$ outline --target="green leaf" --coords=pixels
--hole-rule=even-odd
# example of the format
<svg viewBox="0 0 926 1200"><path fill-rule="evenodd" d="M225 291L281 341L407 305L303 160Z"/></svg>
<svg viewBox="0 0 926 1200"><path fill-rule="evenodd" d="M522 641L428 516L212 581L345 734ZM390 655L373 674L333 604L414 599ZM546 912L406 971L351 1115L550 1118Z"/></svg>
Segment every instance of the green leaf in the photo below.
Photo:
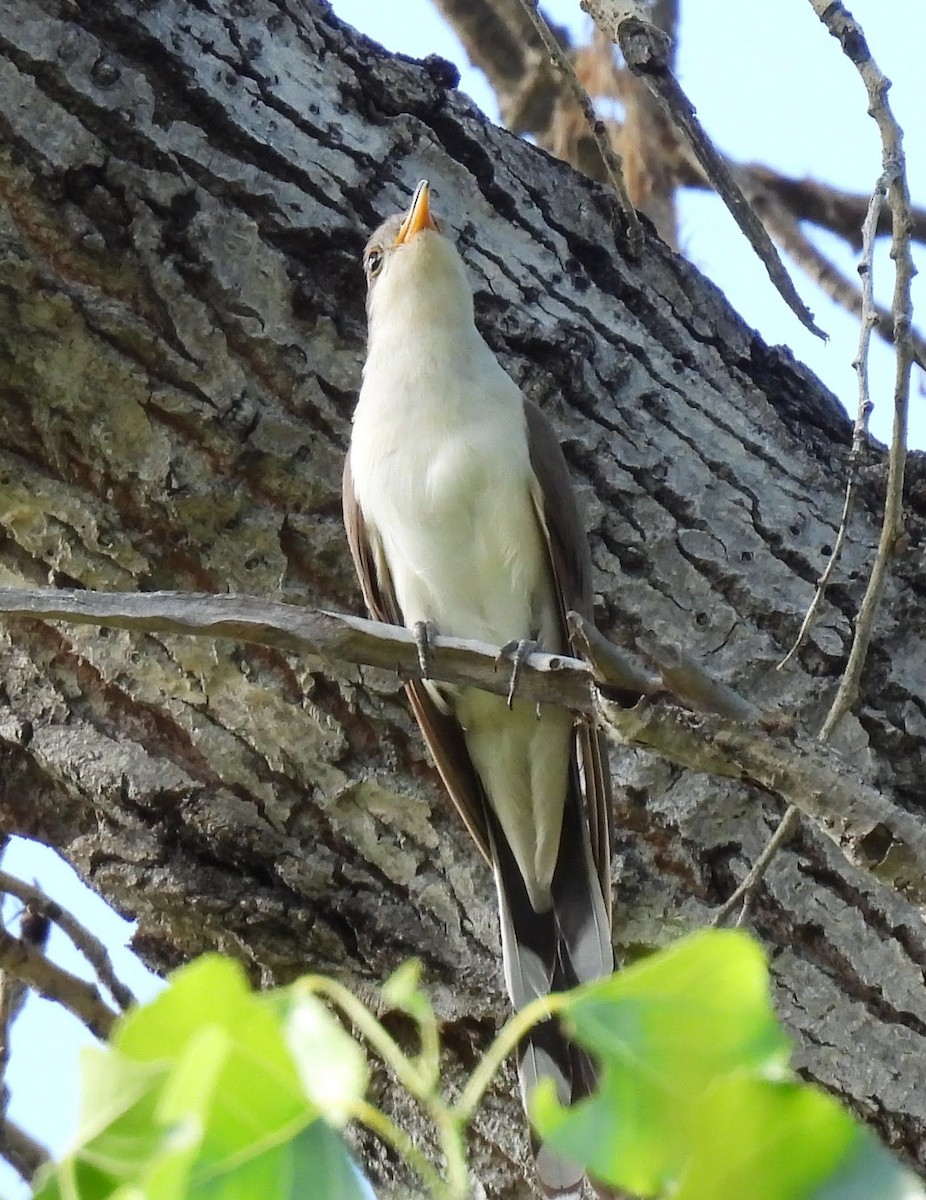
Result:
<svg viewBox="0 0 926 1200"><path fill-rule="evenodd" d="M588 1100L567 1110L558 1105L551 1087L538 1087L533 1095L532 1116L540 1136L554 1148L584 1164L601 1180L645 1196L659 1192L678 1176L690 1154L700 1103L711 1084L735 1070L751 1068L780 1073L787 1063L787 1043L776 1022L769 997L767 971L760 947L744 933L736 931L701 931L599 983L578 989L562 1017L565 1025L602 1065L600 1090Z"/></svg>
<svg viewBox="0 0 926 1200"><path fill-rule="evenodd" d="M857 1126L847 1152L833 1174L813 1192L809 1200L926 1200L926 1188L920 1180L879 1143L874 1135L867 1129Z"/></svg>
<svg viewBox="0 0 926 1200"><path fill-rule="evenodd" d="M186 1200L190 1186L231 1187L230 1178L250 1180L251 1196L259 1195L269 1179L288 1178L289 1151L282 1149L318 1116L305 1095L274 1003L252 992L240 967L232 961L209 955L174 974L169 987L150 1005L133 1010L117 1024L110 1049L91 1052L85 1059L83 1106L78 1148L59 1166L57 1178L42 1184L45 1200L109 1200L115 1191L141 1189L145 1200Z"/></svg>
<svg viewBox="0 0 926 1200"><path fill-rule="evenodd" d="M831 1175L846 1154L856 1135L852 1119L831 1096L807 1085L742 1075L717 1082L699 1106L692 1153L680 1179L672 1200L717 1200L718 1195L746 1200L803 1200L814 1187Z"/></svg>
<svg viewBox="0 0 926 1200"><path fill-rule="evenodd" d="M179 1118L184 1094L193 1103L198 1072L207 1072L212 1085L194 1101L203 1124L200 1165L207 1169L248 1152L251 1146L293 1134L316 1115L308 1105L273 1004L253 993L239 963L209 954L171 975L171 986L149 1005L133 1011L118 1025L113 1044L125 1054L141 1061L172 1059L178 1074L166 1090L164 1120ZM213 1079L207 1059L220 1053L221 1065ZM203 1041L206 1030L213 1030L209 1040Z"/></svg>
<svg viewBox="0 0 926 1200"><path fill-rule="evenodd" d="M317 1120L292 1143L293 1169L291 1190L286 1200L304 1200L307 1196L317 1200L369 1200L370 1192L363 1184L360 1176L339 1134L322 1120Z"/></svg>
<svg viewBox="0 0 926 1200"><path fill-rule="evenodd" d="M368 1066L363 1050L330 1013L323 1003L307 989L296 983L290 990L291 1001L286 1016L285 1034L288 1047L296 1064L305 1093L316 1108L335 1126L342 1127L355 1111L357 1103L365 1094L368 1078Z"/></svg>
<svg viewBox="0 0 926 1200"><path fill-rule="evenodd" d="M382 987L383 998L387 1005L408 1015L421 1024L434 1020L433 1009L429 998L420 985L422 970L422 965L419 959L410 959L397 968Z"/></svg>
<svg viewBox="0 0 926 1200"><path fill-rule="evenodd" d="M198 1140L192 1132L165 1127L157 1116L159 1093L166 1077L166 1066L132 1062L114 1051L92 1047L82 1053L83 1100L77 1147L60 1163L54 1179L46 1181L36 1194L49 1200L62 1196L91 1200L102 1200L125 1188L145 1182L146 1200L182 1200L188 1171Z"/></svg>
<svg viewBox="0 0 926 1200"><path fill-rule="evenodd" d="M246 1021L255 1003L255 999L240 963L209 953L171 974L169 987L150 1003L132 1010L119 1021L110 1043L127 1056L142 1062L176 1058L191 1037L208 1025L217 1025L233 1033Z"/></svg>
<svg viewBox="0 0 926 1200"><path fill-rule="evenodd" d="M107 1048L89 1045L80 1052L81 1106L76 1142L87 1143L138 1106L145 1097L150 1097L158 1090L168 1073L168 1065L163 1063L139 1063Z"/></svg>
<svg viewBox="0 0 926 1200"><path fill-rule="evenodd" d="M287 1200L366 1200L367 1194L338 1134L322 1120L317 1120L293 1139L267 1150L232 1169L195 1183L184 1200Z"/></svg>

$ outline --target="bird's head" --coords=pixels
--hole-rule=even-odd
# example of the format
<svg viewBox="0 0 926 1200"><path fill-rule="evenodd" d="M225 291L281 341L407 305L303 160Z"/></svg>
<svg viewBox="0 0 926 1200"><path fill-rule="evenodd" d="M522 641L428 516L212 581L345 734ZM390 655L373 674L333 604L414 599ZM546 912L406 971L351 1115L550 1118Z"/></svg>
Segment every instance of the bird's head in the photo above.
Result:
<svg viewBox="0 0 926 1200"><path fill-rule="evenodd" d="M462 260L453 242L444 234L431 209L429 183L423 180L417 185L409 211L389 218L373 233L364 250L363 265L367 283L367 306L371 343L380 331L402 329L415 337L423 326L451 325L458 328L473 323L473 301Z"/></svg>

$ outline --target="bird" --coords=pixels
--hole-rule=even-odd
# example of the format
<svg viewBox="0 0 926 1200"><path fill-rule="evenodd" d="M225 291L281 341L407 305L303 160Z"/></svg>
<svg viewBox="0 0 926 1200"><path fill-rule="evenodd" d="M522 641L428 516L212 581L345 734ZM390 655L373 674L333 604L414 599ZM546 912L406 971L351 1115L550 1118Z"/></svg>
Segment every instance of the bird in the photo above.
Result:
<svg viewBox="0 0 926 1200"><path fill-rule="evenodd" d="M473 294L459 250L434 214L429 182L420 181L407 212L391 216L369 237L362 258L367 287L368 343L343 476L343 512L348 541L367 610L373 619L414 629L424 652L435 633L515 648L515 664L534 646L552 654L568 652L567 612L593 617L592 568L588 542L560 442L547 418L507 374L475 325ZM493 873L498 902L504 979L515 1011L537 998L612 974L610 775L604 741L591 720L557 707L421 678L405 684L410 704L448 793ZM519 1049L518 1072L524 1108L540 1078L551 1077L560 1103L568 1105L591 1093L597 1080L594 1062L550 1019L535 1028ZM578 1197L584 1185L582 1167L531 1137L536 1173L546 1196Z"/></svg>

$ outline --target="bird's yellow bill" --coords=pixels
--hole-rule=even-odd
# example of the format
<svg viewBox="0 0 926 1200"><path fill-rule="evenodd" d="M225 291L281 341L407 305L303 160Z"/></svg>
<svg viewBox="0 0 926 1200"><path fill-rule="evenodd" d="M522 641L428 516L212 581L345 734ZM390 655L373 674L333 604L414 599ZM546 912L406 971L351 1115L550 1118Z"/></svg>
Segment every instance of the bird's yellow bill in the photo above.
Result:
<svg viewBox="0 0 926 1200"><path fill-rule="evenodd" d="M422 179L417 186L409 211L396 236L395 246L408 242L424 229L440 230L431 212L430 205L430 190L428 181Z"/></svg>

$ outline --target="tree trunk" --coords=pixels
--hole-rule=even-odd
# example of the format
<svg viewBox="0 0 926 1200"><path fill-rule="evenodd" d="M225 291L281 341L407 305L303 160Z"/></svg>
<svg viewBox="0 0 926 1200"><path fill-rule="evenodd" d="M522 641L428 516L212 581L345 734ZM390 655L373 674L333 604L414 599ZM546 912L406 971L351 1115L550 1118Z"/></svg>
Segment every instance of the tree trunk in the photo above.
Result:
<svg viewBox="0 0 926 1200"><path fill-rule="evenodd" d="M781 348L767 348L696 271L650 235L640 262L626 260L615 205L604 189L494 126L453 90L452 66L396 60L336 21L323 1L20 0L0 10L2 432L0 436L0 581L7 585L243 592L359 612L340 516L339 479L364 349L363 285L358 260L366 234L427 175L446 225L457 230L475 288L478 322L506 368L556 424L587 510L597 576L599 626L616 641L677 640L754 702L816 728L838 679L878 528L882 459L873 454L840 575L808 644L785 672L774 669L795 635L838 526L850 429L835 399ZM138 952L161 968L213 947L243 958L263 982L282 982L310 968L370 991L408 956L419 955L443 1021L451 1077L469 1067L505 1014L492 883L441 789L393 676L204 639L131 635L19 619L1 630L2 829L54 845L120 910L139 919ZM773 869L753 918L772 959L779 1011L794 1035L799 1066L871 1120L891 1144L925 1166L926 940L917 911L845 862L834 845L807 826ZM633 955L704 923L756 857L777 817L754 790L683 772L640 753L615 756L617 950ZM922 810L926 471L919 460L910 467L910 547L898 561L863 684L861 710L842 725L840 745L912 811ZM525 1135L508 1076L478 1117L471 1149L488 1196L524 1197ZM365 1140L364 1163L384 1191L405 1179L401 1165ZM383 1097L417 1128L415 1114L380 1080Z"/></svg>

